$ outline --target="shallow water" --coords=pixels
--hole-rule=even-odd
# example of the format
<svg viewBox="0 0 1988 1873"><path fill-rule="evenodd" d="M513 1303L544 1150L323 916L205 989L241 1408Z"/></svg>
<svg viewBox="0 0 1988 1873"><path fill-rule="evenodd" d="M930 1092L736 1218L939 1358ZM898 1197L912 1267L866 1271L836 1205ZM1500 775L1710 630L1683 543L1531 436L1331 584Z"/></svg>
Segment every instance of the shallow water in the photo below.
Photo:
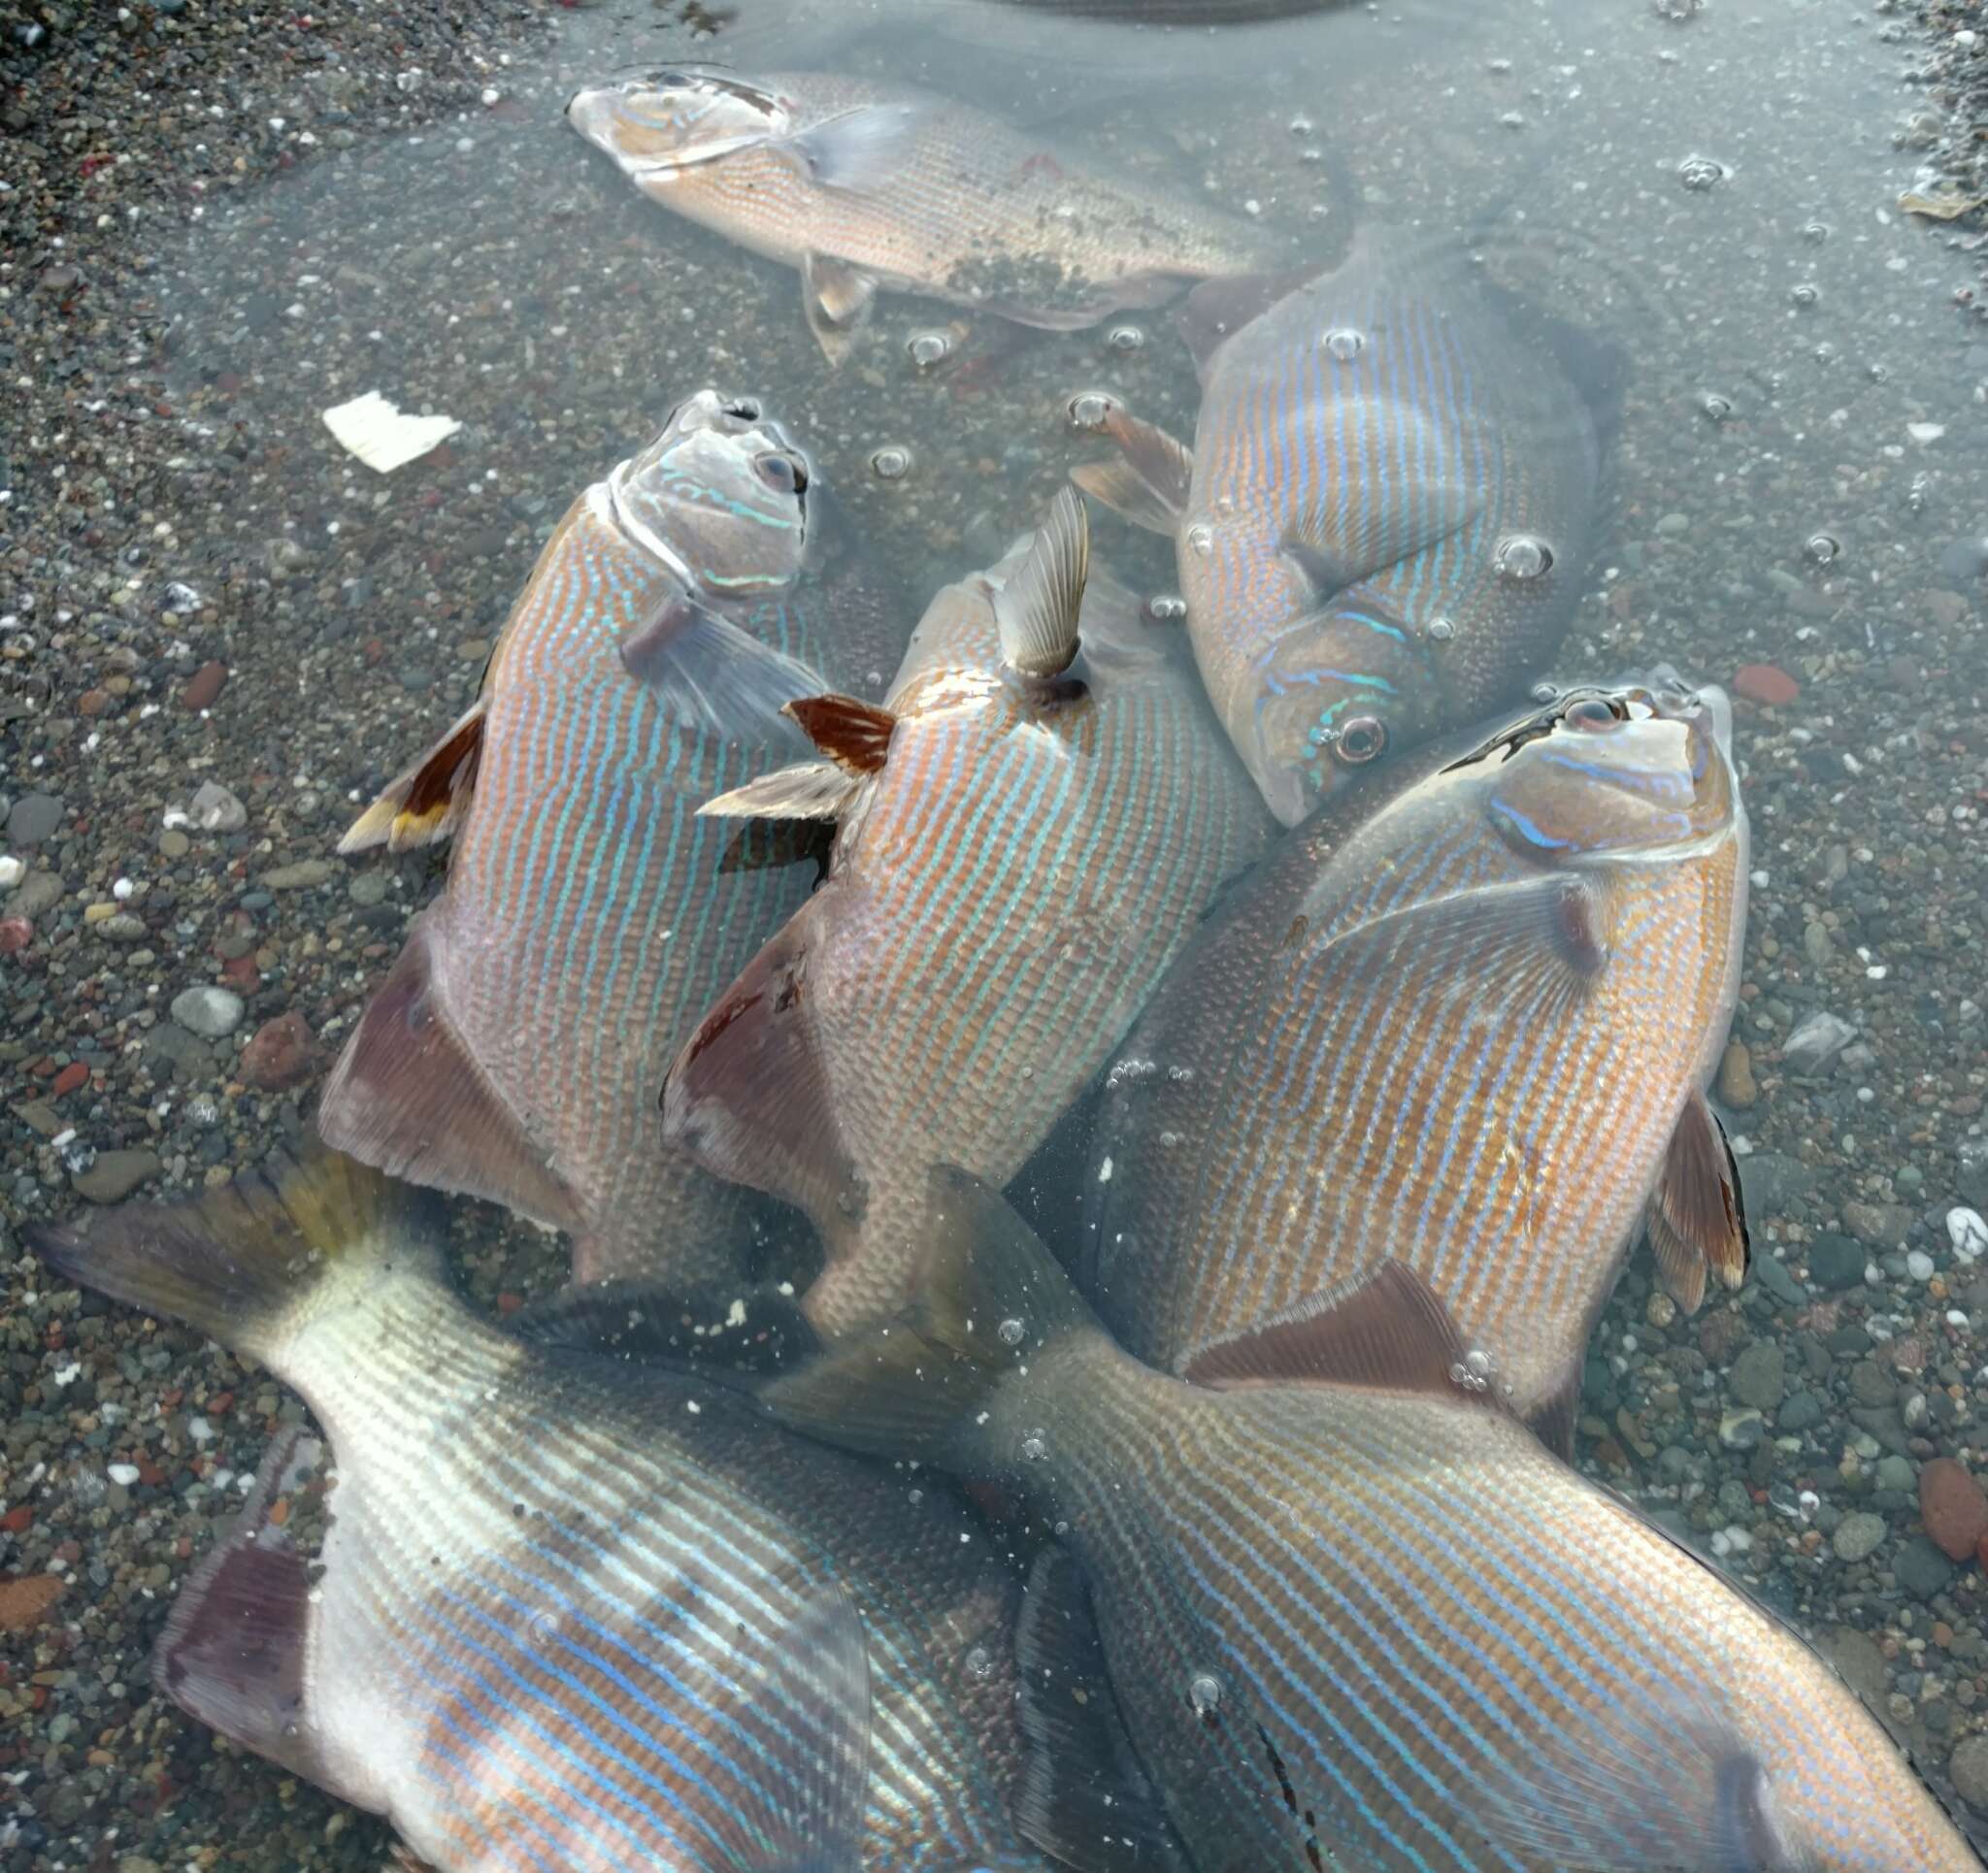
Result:
<svg viewBox="0 0 1988 1873"><path fill-rule="evenodd" d="M1590 1349L1577 1455L1815 1636L1940 1790L1988 1708L1988 1636L1978 1566L1938 1561L1918 1532L1918 1464L1971 1448L1988 1293L1952 1213L1988 1203L1981 807L1988 795L1988 343L1948 236L1897 206L1922 179L1910 53L1888 20L1825 6L1496 5L1454 32L1422 6L1229 30L1136 30L977 0L942 6L740 3L713 37L644 4L562 15L551 53L492 72L484 106L413 139L359 140L242 201L217 202L156 259L154 319L131 367L168 386L150 420L183 424L187 473L149 567L87 597L233 671L221 732L191 760L118 723L41 785L77 796L116 772L149 818L119 864L142 875L159 828L204 777L257 792L242 874L331 845L351 810L470 700L487 643L564 504L705 382L763 395L916 596L996 556L1098 444L1071 420L1072 397L1098 389L1187 433L1195 378L1164 312L1009 345L997 320L975 317L944 367L921 370L907 347L954 310L887 293L851 361L832 370L804 325L796 276L663 213L569 130L561 108L579 82L675 57L838 67L950 91L1333 253L1361 222L1468 241L1494 274L1621 344L1632 365L1608 535L1552 679L1612 676L1659 661L1731 688L1742 667L1772 666L1799 688L1777 708L1740 697L1735 739L1753 827L1753 888L1738 1042L1716 1093L1746 1180L1756 1269L1743 1293L1673 1320L1637 1254ZM258 1020L289 979L321 1044L338 1043L436 874L415 858L374 868L381 892L313 959L265 966ZM282 1121L208 1064L158 1097L155 1145L173 1182L252 1156ZM338 448L318 412L370 389L463 423L443 450L381 478ZM183 894L163 993L201 979L214 936L239 927L288 954L245 874ZM557 1278L540 1238L479 1217L471 1287L487 1300ZM1055 1233L1085 1140L1066 1133L1016 1192ZM23 1216L58 1214L94 1140L89 1120L17 1196ZM1171 551L1104 520L1098 549L1142 591L1173 589ZM1795 1071L1780 1047L1818 1009L1850 1023L1855 1038L1815 1073ZM1875 1549L1851 1559L1832 1537L1857 1512L1883 1519ZM1770 1397L1733 1368L1756 1345L1783 1356ZM1822 1252L1869 1265L1840 1290L1810 1279ZM104 1455L79 1443L52 1468L79 1490ZM168 1366L139 1380L138 1411L189 1377ZM165 611L167 581L184 581L207 608ZM223 1101L214 1130L192 1098Z"/></svg>

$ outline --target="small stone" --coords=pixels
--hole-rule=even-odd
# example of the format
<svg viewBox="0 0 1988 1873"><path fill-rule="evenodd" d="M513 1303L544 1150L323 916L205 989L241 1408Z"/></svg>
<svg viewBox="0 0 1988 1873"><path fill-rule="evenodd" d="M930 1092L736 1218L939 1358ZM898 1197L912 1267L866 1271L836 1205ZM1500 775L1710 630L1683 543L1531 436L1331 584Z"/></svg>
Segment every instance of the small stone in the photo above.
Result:
<svg viewBox="0 0 1988 1873"><path fill-rule="evenodd" d="M8 910L23 919L37 916L60 903L64 895L60 880L50 871L30 871L9 900Z"/></svg>
<svg viewBox="0 0 1988 1873"><path fill-rule="evenodd" d="M83 917L84 924L91 927L98 926L117 914L117 904L111 901L100 901L89 904L84 908Z"/></svg>
<svg viewBox="0 0 1988 1873"><path fill-rule="evenodd" d="M1766 1412L1779 1404L1785 1390L1785 1356L1780 1344L1771 1340L1757 1340L1748 1345L1735 1362L1729 1380L1729 1393L1740 1405Z"/></svg>
<svg viewBox="0 0 1988 1873"><path fill-rule="evenodd" d="M76 1061L68 1064L57 1072L50 1083L50 1097L59 1099L83 1087L88 1081L89 1069L83 1062Z"/></svg>
<svg viewBox="0 0 1988 1873"><path fill-rule="evenodd" d="M196 711L210 707L219 696L229 674L226 666L217 661L210 661L199 668L182 690L181 700L186 709Z"/></svg>
<svg viewBox="0 0 1988 1873"><path fill-rule="evenodd" d="M1772 706L1783 706L1795 701L1800 695L1800 683L1776 667L1772 665L1750 664L1740 667L1735 673L1734 687L1738 694L1753 702Z"/></svg>
<svg viewBox="0 0 1988 1873"><path fill-rule="evenodd" d="M76 1192L89 1201L104 1204L119 1201L133 1190L158 1173L161 1168L160 1160L150 1151L139 1149L119 1149L101 1152L87 1169L73 1175L72 1185Z"/></svg>
<svg viewBox="0 0 1988 1873"><path fill-rule="evenodd" d="M353 902L363 907L370 907L381 904L386 896L388 885L386 874L377 871L355 873L348 886L348 894Z"/></svg>
<svg viewBox="0 0 1988 1873"><path fill-rule="evenodd" d="M315 888L327 882L335 875L338 869L331 862L320 859L309 859L274 869L262 875L260 882L270 890L279 891Z"/></svg>
<svg viewBox="0 0 1988 1873"><path fill-rule="evenodd" d="M1848 1236L1834 1232L1824 1232L1817 1235L1809 1249L1809 1279L1825 1292L1842 1292L1862 1285L1867 1260L1865 1248Z"/></svg>
<svg viewBox="0 0 1988 1873"><path fill-rule="evenodd" d="M0 854L0 892L12 892L27 873L24 862L11 854Z"/></svg>
<svg viewBox="0 0 1988 1873"><path fill-rule="evenodd" d="M1957 1561L1968 1560L1983 1536L1988 1534L1988 1496L1978 1482L1954 1459L1941 1457L1931 1460L1921 1468L1918 1479L1920 1513L1928 1537L1948 1557Z"/></svg>
<svg viewBox="0 0 1988 1873"><path fill-rule="evenodd" d="M204 830L221 832L238 830L247 823L247 812L241 801L229 790L215 781L203 781L192 797L189 806L189 814L195 824Z"/></svg>
<svg viewBox="0 0 1988 1873"><path fill-rule="evenodd" d="M33 938L33 924L29 918L17 914L0 918L0 955L16 954L27 948Z"/></svg>
<svg viewBox="0 0 1988 1873"><path fill-rule="evenodd" d="M110 940L124 942L138 942L149 934L143 920L130 913L114 908L112 914L103 919L97 926L97 934Z"/></svg>
<svg viewBox="0 0 1988 1873"><path fill-rule="evenodd" d="M1818 1072L1855 1038L1856 1030L1850 1023L1826 1010L1811 1010L1797 1026L1782 1047L1782 1063L1795 1072L1811 1075Z"/></svg>
<svg viewBox="0 0 1988 1873"><path fill-rule="evenodd" d="M1969 608L1967 601L1957 593L1937 589L1926 593L1923 602L1928 617L1938 626L1950 629L1960 624L1967 614Z"/></svg>
<svg viewBox="0 0 1988 1873"><path fill-rule="evenodd" d="M1758 1099L1758 1086L1753 1074L1749 1050L1742 1042L1736 1039L1729 1042L1722 1057L1717 1083L1718 1096L1727 1105L1740 1109L1751 1107Z"/></svg>
<svg viewBox="0 0 1988 1873"><path fill-rule="evenodd" d="M1917 1536L1906 1542L1901 1551L1894 1565L1894 1575L1901 1589L1921 1600L1931 1600L1950 1584L1954 1570L1953 1562L1925 1536Z"/></svg>
<svg viewBox="0 0 1988 1873"><path fill-rule="evenodd" d="M1838 1558L1846 1562L1854 1562L1867 1558L1880 1546L1886 1537L1887 1528L1882 1517L1868 1511L1857 1511L1845 1516L1832 1537L1832 1546Z"/></svg>
<svg viewBox="0 0 1988 1873"><path fill-rule="evenodd" d="M1743 1410L1723 1413L1719 1429L1720 1442L1728 1448L1739 1450L1752 1449L1763 1441L1766 1429L1762 1413L1758 1410Z"/></svg>
<svg viewBox="0 0 1988 1873"><path fill-rule="evenodd" d="M60 825L66 807L62 797L44 794L28 794L14 803L7 819L6 828L10 840L17 846L36 846L51 837Z"/></svg>
<svg viewBox="0 0 1988 1873"><path fill-rule="evenodd" d="M1932 1257L1922 1250L1914 1249L1905 1256L1906 1271L1909 1278L1918 1283L1925 1283L1930 1281L1935 1272L1935 1264Z"/></svg>
<svg viewBox="0 0 1988 1873"><path fill-rule="evenodd" d="M240 1056L239 1072L246 1083L263 1090L286 1090L310 1076L316 1063L313 1033L301 1013L291 1010L265 1023L250 1039Z"/></svg>
<svg viewBox="0 0 1988 1873"><path fill-rule="evenodd" d="M185 834L175 827L162 832L158 841L158 849L161 855L169 859L177 859L184 856L190 848L190 842Z"/></svg>
<svg viewBox="0 0 1988 1873"><path fill-rule="evenodd" d="M1955 1206L1947 1211L1945 1221L1951 1246L1956 1257L1964 1262L1974 1262L1988 1252L1988 1219L1984 1219L1977 1210L1965 1206Z"/></svg>
<svg viewBox="0 0 1988 1873"><path fill-rule="evenodd" d="M39 1626L61 1594L63 1582L55 1575L41 1575L0 1577L0 1630L24 1633Z"/></svg>
<svg viewBox="0 0 1988 1873"><path fill-rule="evenodd" d="M1955 1748L1948 1761L1948 1771L1957 1793L1971 1807L1984 1814L1988 1814L1988 1735L1977 1732L1965 1737Z"/></svg>
<svg viewBox="0 0 1988 1873"><path fill-rule="evenodd" d="M202 985L186 989L175 997L171 1004L171 1013L174 1020L194 1035L207 1038L217 1038L233 1032L243 1018L245 1005L241 998L225 988Z"/></svg>
<svg viewBox="0 0 1988 1873"><path fill-rule="evenodd" d="M1868 1203L1852 1199L1842 1205L1843 1220L1849 1231L1862 1240L1876 1247L1894 1250L1903 1246L1913 1220L1912 1212L1901 1205Z"/></svg>

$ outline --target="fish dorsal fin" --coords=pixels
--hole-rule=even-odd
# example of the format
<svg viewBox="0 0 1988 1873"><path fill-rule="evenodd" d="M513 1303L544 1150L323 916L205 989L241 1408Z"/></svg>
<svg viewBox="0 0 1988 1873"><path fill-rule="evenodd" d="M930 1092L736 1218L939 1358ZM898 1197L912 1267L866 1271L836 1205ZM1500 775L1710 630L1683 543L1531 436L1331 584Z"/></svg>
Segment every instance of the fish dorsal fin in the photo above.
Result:
<svg viewBox="0 0 1988 1873"><path fill-rule="evenodd" d="M1218 1389L1311 1383L1333 1383L1498 1405L1499 1397L1473 1369L1482 1361L1467 1343L1441 1301L1417 1273L1392 1259L1342 1295L1283 1311L1252 1329L1201 1349L1186 1363L1181 1375L1194 1383Z"/></svg>
<svg viewBox="0 0 1988 1873"><path fill-rule="evenodd" d="M1076 493L1067 486L1058 491L1043 523L1035 532L1016 569L993 594L992 606L1005 663L1021 675L1040 678L1056 675L1074 661L1078 647L1079 613L1090 562L1086 510Z"/></svg>
<svg viewBox="0 0 1988 1873"><path fill-rule="evenodd" d="M833 821L841 817L860 786L860 779L838 762L824 759L800 763L759 776L704 803L698 809L699 816L746 819Z"/></svg>
<svg viewBox="0 0 1988 1873"><path fill-rule="evenodd" d="M1703 1299L1709 1277L1731 1291L1742 1285L1748 1262L1749 1241L1739 1176L1724 1131L1702 1092L1694 1090L1680 1113L1647 1214L1648 1234L1665 1288L1686 1312L1695 1312Z"/></svg>
<svg viewBox="0 0 1988 1873"><path fill-rule="evenodd" d="M624 669L655 696L668 716L679 726L735 743L757 745L788 739L781 714L784 705L821 688L821 674L767 644L685 592L667 600L646 625L622 638L618 651Z"/></svg>
<svg viewBox="0 0 1988 1873"><path fill-rule="evenodd" d="M818 185L847 192L872 191L901 174L902 164L920 125L933 115L932 106L919 101L864 105L848 110L770 145L798 163Z"/></svg>
<svg viewBox="0 0 1988 1873"><path fill-rule="evenodd" d="M846 774L861 779L883 770L897 718L888 708L845 695L830 693L799 698L784 710L815 746Z"/></svg>
<svg viewBox="0 0 1988 1873"><path fill-rule="evenodd" d="M1132 523L1170 538L1176 532L1188 503L1193 465L1191 451L1166 431L1114 408L1106 417L1105 434L1120 447L1121 461L1081 465L1071 472L1077 485Z"/></svg>
<svg viewBox="0 0 1988 1873"><path fill-rule="evenodd" d="M424 754L391 782L343 836L336 850L345 856L384 845L393 853L436 843L449 836L468 809L480 762L487 702L481 695Z"/></svg>
<svg viewBox="0 0 1988 1873"><path fill-rule="evenodd" d="M1021 1787L1013 1799L1017 1830L1032 1844L1080 1873L1172 1873L1186 1866L1161 1800L1138 1760L1110 1683L1104 1651L1079 1566L1068 1553L1051 1545L1037 1557L1020 1608L1015 1632L1019 1720L1025 1751Z"/></svg>
<svg viewBox="0 0 1988 1873"><path fill-rule="evenodd" d="M826 255L809 253L802 266L804 307L811 331L831 364L841 364L846 356L856 336L866 322L878 289L876 278L845 262Z"/></svg>

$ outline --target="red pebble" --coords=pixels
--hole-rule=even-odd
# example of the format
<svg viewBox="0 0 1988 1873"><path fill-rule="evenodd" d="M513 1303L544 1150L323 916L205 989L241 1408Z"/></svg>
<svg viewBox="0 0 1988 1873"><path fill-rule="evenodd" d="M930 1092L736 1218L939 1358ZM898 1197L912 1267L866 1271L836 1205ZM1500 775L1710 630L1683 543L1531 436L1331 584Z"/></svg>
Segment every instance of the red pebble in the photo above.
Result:
<svg viewBox="0 0 1988 1873"><path fill-rule="evenodd" d="M1735 674L1734 686L1738 694L1756 703L1773 706L1782 706L1794 702L1800 694L1800 684L1779 668L1770 665L1749 664L1739 668Z"/></svg>
<svg viewBox="0 0 1988 1873"><path fill-rule="evenodd" d="M228 675L227 667L217 661L210 661L199 669L188 681L182 695L182 706L190 710L200 710L211 706L220 694Z"/></svg>
<svg viewBox="0 0 1988 1873"><path fill-rule="evenodd" d="M1960 1462L1948 1457L1931 1459L1921 1469L1918 1481L1921 1516L1928 1537L1951 1559L1961 1561L1976 1551L1978 1543L1988 1535L1988 1495Z"/></svg>
<svg viewBox="0 0 1988 1873"><path fill-rule="evenodd" d="M240 1059L240 1073L247 1083L264 1090L284 1090L307 1078L316 1066L313 1033L302 1015L293 1010L265 1023L245 1047Z"/></svg>
<svg viewBox="0 0 1988 1873"><path fill-rule="evenodd" d="M242 956L223 961L220 972L224 980L237 988L251 991L259 985L260 976L253 953L246 953Z"/></svg>
<svg viewBox="0 0 1988 1873"><path fill-rule="evenodd" d="M16 953L27 947L32 938L33 926L27 918L19 916L0 918L0 955Z"/></svg>
<svg viewBox="0 0 1988 1873"><path fill-rule="evenodd" d="M0 1530L15 1534L24 1533L32 1524L34 1512L30 1505L18 1504L0 1515Z"/></svg>
<svg viewBox="0 0 1988 1873"><path fill-rule="evenodd" d="M59 1098L83 1086L88 1079L88 1068L83 1062L73 1062L60 1069L53 1081L50 1089L53 1096Z"/></svg>

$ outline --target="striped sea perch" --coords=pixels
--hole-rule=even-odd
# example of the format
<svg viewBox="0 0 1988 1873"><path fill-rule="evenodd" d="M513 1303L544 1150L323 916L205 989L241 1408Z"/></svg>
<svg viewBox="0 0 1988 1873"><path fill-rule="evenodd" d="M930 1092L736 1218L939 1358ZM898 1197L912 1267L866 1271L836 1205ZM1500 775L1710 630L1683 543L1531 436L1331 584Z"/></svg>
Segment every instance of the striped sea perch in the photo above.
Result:
<svg viewBox="0 0 1988 1873"><path fill-rule="evenodd" d="M1208 713L1191 668L1122 590L1095 582L1087 597L1084 509L1066 487L1044 527L990 571L941 591L923 614L884 708L829 697L793 706L828 758L776 774L712 806L717 813L815 811L840 818L828 880L714 1003L671 1068L663 1101L666 1132L709 1168L778 1195L808 1212L825 1239L826 1268L805 1302L816 1325L839 1326L897 1303L911 1273L929 1166L958 1160L996 1184L1011 1177L1104 1063L1219 886L1261 851L1269 820Z"/></svg>
<svg viewBox="0 0 1988 1873"><path fill-rule="evenodd" d="M580 497L553 533L499 639L476 704L354 825L340 849L402 848L453 835L446 890L420 916L329 1078L317 1122L330 1144L413 1181L491 1199L572 1234L577 1277L661 1276L681 1284L735 1277L752 1228L748 1199L701 1173L663 1140L654 1097L678 1042L752 952L807 896L815 868L788 863L779 842L697 818L698 805L805 744L779 708L836 682L878 695L903 644L902 615L845 537L791 437L753 402L704 390L678 407L660 438Z"/></svg>
<svg viewBox="0 0 1988 1873"><path fill-rule="evenodd" d="M1122 459L1075 471L1079 484L1134 520L1175 538L1189 633L1216 712L1272 807L1288 826L1355 771L1515 697L1558 644L1579 596L1593 546L1620 368L1612 350L1524 306L1442 249L1363 232L1342 265L1294 288L1286 279L1209 282L1190 299L1185 322L1203 359L1203 396L1192 451L1121 410L1106 422Z"/></svg>
<svg viewBox="0 0 1988 1873"><path fill-rule="evenodd" d="M1190 280L1274 264L1279 246L1250 223L1084 163L1069 152L958 101L904 86L815 72L755 76L688 65L580 90L568 105L568 119L653 200L756 252L801 270L808 322L831 361L844 357L880 286L986 309L1022 324L1056 329L1086 327L1117 309L1162 305Z"/></svg>
<svg viewBox="0 0 1988 1873"><path fill-rule="evenodd" d="M1022 1771L1011 1652L1020 1583L954 1497L818 1449L772 1425L738 1393L680 1369L531 1342L474 1317L444 1282L437 1200L321 1151L177 1207L129 1205L34 1239L61 1276L192 1324L297 1387L323 1428L336 1466L328 1531L315 1560L292 1544L315 1442L288 1431L271 1447L244 1513L182 1586L154 1653L153 1681L194 1718L357 1806L381 1814L439 1873L835 1873L1039 1867L1006 1819Z"/></svg>
<svg viewBox="0 0 1988 1873"><path fill-rule="evenodd" d="M1419 1278L1392 1263L1333 1310L1211 1348L1192 1384L1138 1364L1092 1321L1061 1271L999 1199L959 1172L939 1171L924 1281L908 1314L773 1382L765 1397L780 1419L839 1443L920 1457L1004 1483L1057 1530L1070 1559L1038 1565L1018 1628L1025 1728L1052 1743L1024 1778L1024 1814L1059 1817L1079 1841L1110 1829L1152 1865L1176 1833L1198 1873L1317 1873L1322 1867L1416 1873L1563 1873L1575 1868L1674 1869L1676 1873L1948 1873L1981 1863L1855 1696L1792 1630L1627 1504L1553 1459L1473 1372L1470 1347ZM1088 1794L1079 1688L1092 1621L1147 1790L1105 1804Z"/></svg>
<svg viewBox="0 0 1988 1873"><path fill-rule="evenodd" d="M1422 749L1327 805L1234 892L1178 960L1121 1052L1098 1126L1088 1191L1086 1282L1130 1351L1174 1372L1242 1330L1314 1310L1393 1258L1432 1285L1493 1370L1503 1397L1566 1448L1586 1343L1629 1246L1646 1221L1662 1277L1683 1307L1742 1279L1746 1248L1737 1177L1704 1093L1736 1007L1747 890L1747 825L1730 751L1730 707L1716 688L1692 692L1666 670L1638 684L1571 691L1554 704Z"/></svg>

